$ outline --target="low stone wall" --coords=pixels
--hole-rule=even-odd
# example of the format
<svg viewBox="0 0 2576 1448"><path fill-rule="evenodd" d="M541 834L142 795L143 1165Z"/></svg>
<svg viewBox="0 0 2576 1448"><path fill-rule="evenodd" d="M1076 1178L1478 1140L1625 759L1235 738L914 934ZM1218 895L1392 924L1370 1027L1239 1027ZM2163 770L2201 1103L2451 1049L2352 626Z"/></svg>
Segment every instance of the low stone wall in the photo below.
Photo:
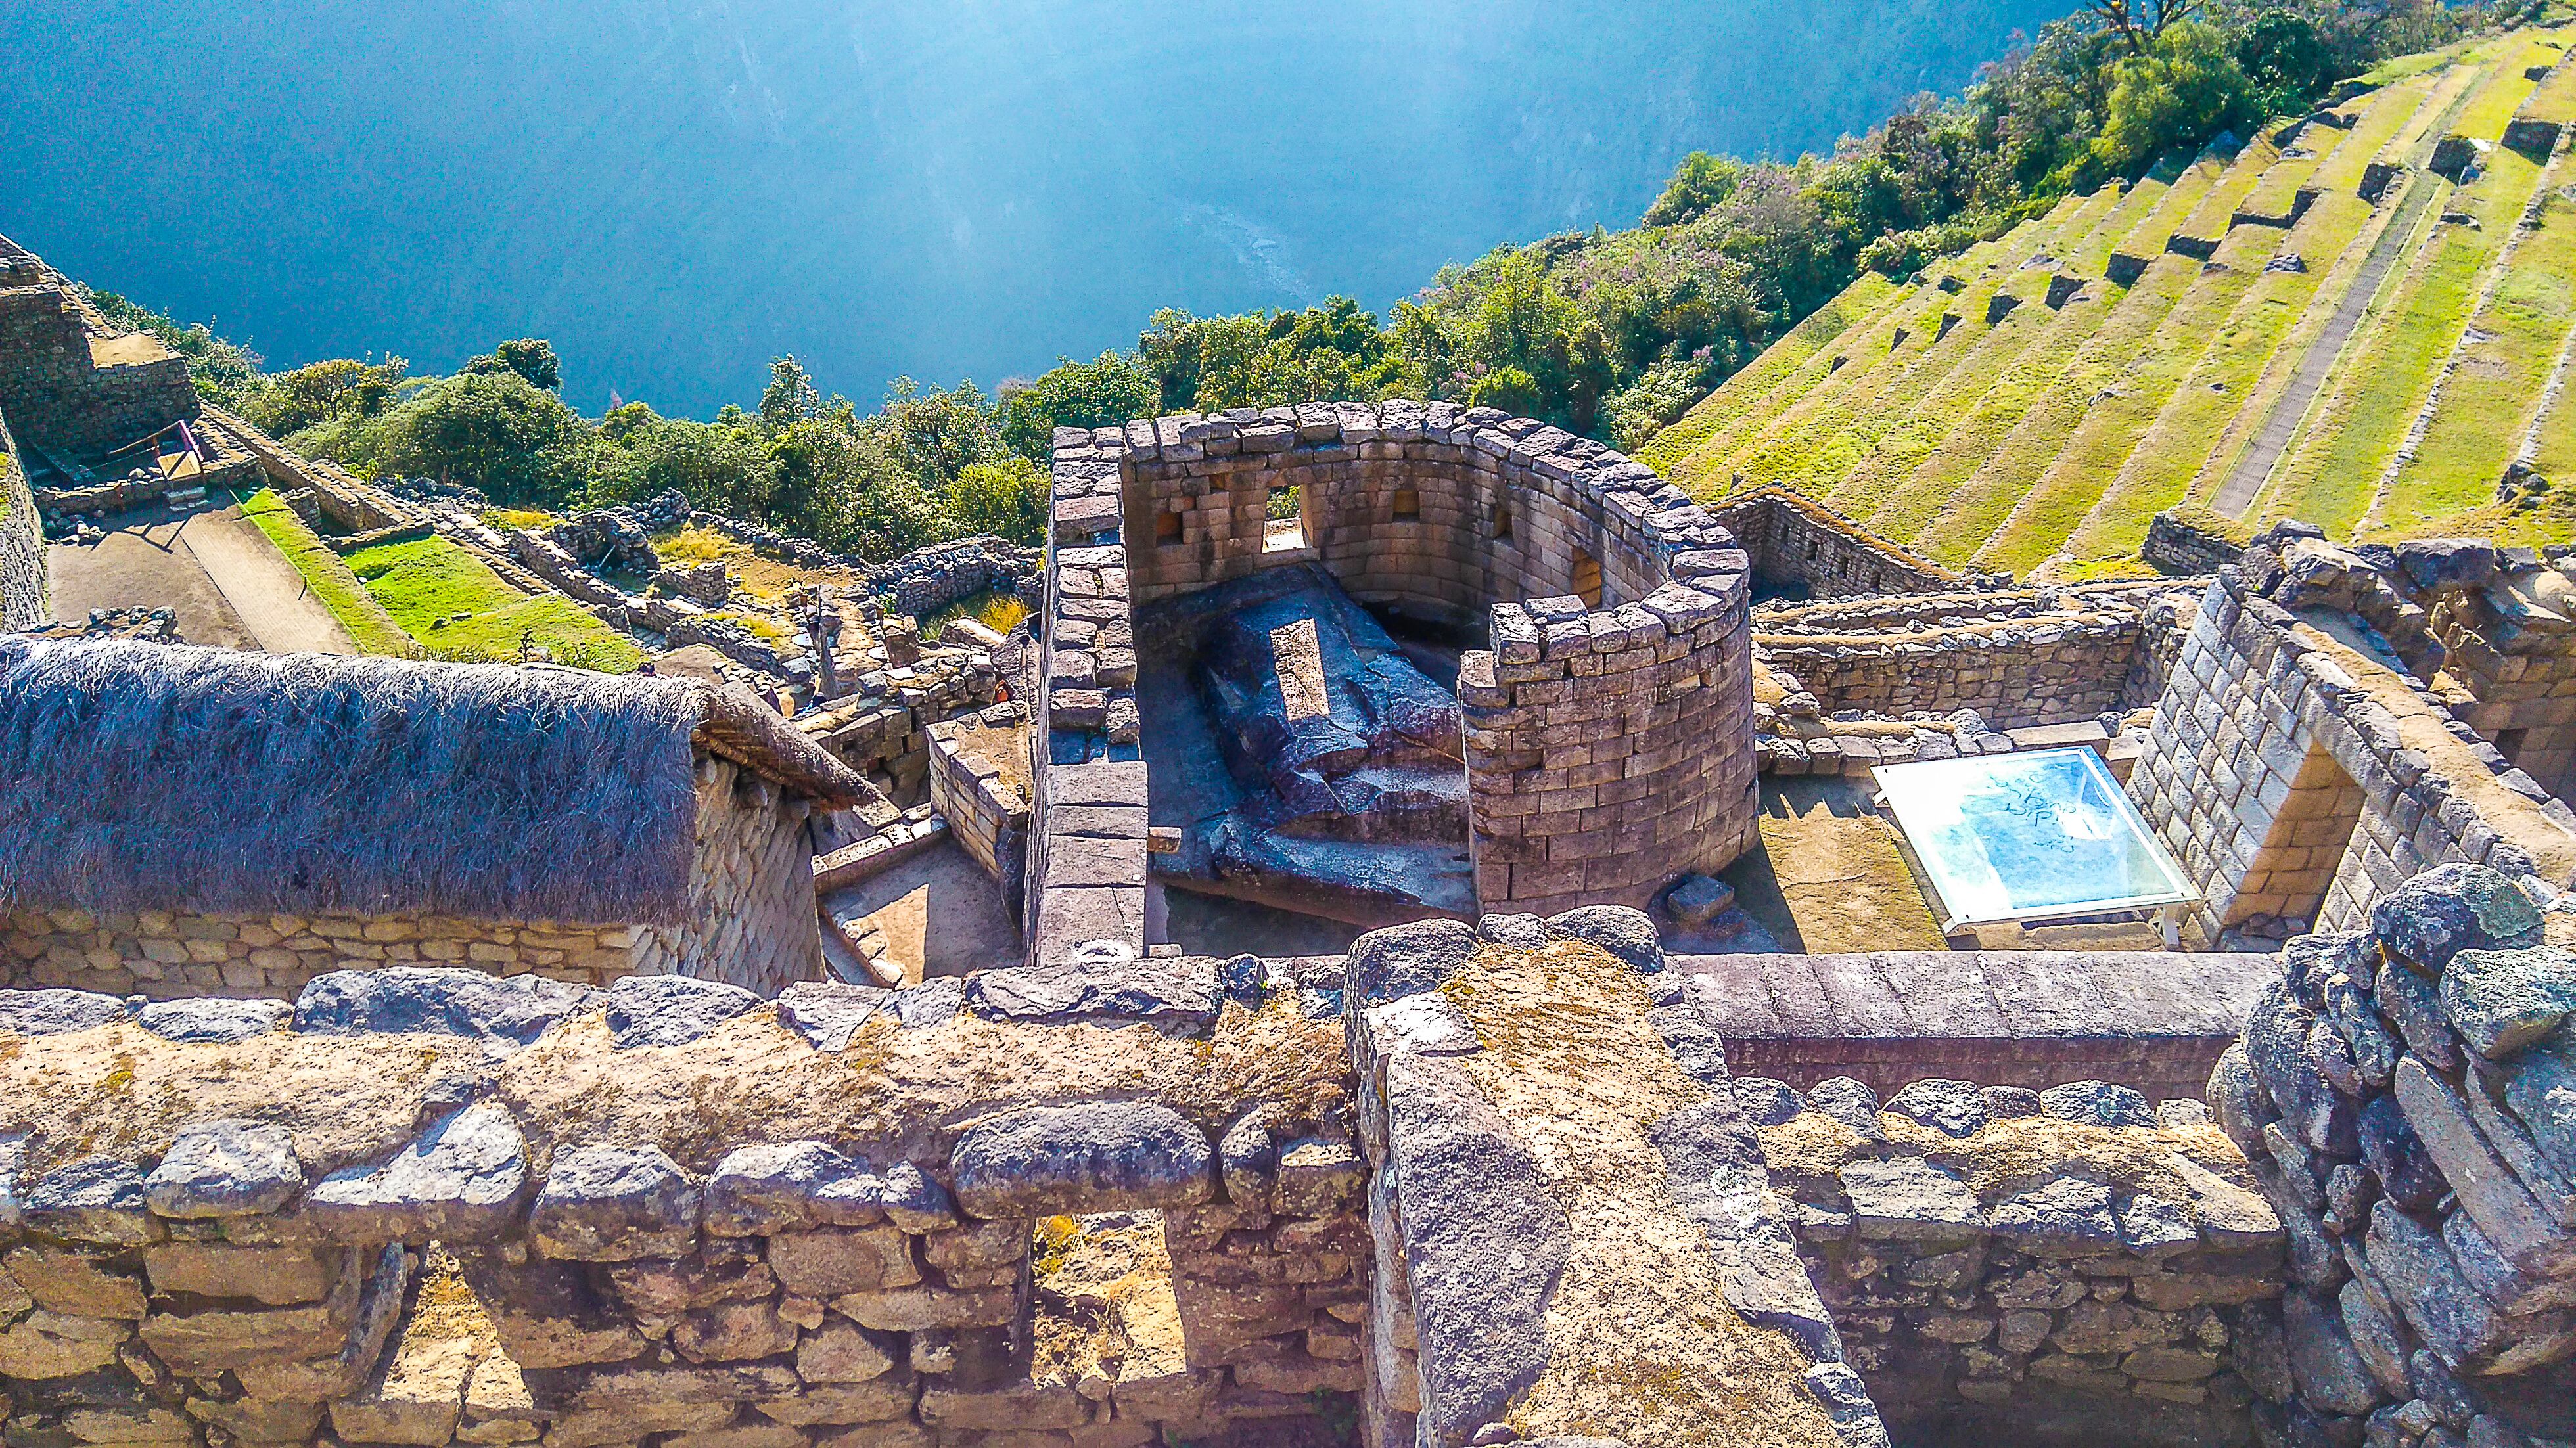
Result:
<svg viewBox="0 0 2576 1448"><path fill-rule="evenodd" d="M504 976L529 975L582 984L605 984L649 965L669 969L668 956L646 926L589 927L547 922L501 922L388 914L359 917L250 916L151 911L131 915L20 909L0 917L0 984L14 989L63 988L164 999L211 995L291 999L319 974L402 965L458 964Z"/></svg>
<svg viewBox="0 0 2576 1448"><path fill-rule="evenodd" d="M418 526L430 521L424 511L412 503L355 477L334 464L310 460L273 439L247 421L219 407L208 405L204 410L210 430L253 458L271 486L282 492L310 490L312 506L348 533L372 533Z"/></svg>
<svg viewBox="0 0 2576 1448"><path fill-rule="evenodd" d="M929 731L932 766L929 781L930 803L949 824L957 843L1004 887L1006 899L1015 899L1025 871L1030 804L1025 791L1006 777L995 757L1008 750L1026 758L1027 733L1007 704L999 721L972 716L933 725Z"/></svg>
<svg viewBox="0 0 2576 1448"><path fill-rule="evenodd" d="M2213 937L2223 927L2283 920L2348 928L2364 920L2373 902L2425 868L2453 861L2493 865L2551 900L2576 880L2576 816L2467 730L2431 691L2398 671L2389 644L2403 654L2431 646L2422 611L2383 590L2359 598L2354 576L2332 549L2301 540L2287 558L2262 545L2219 574L2191 624L2128 791L2205 897L2201 924ZM2356 604L2382 621L2370 634L2354 623Z"/></svg>
<svg viewBox="0 0 2576 1448"><path fill-rule="evenodd" d="M1826 712L1853 709L1881 712L1975 710L1996 728L2075 722L2125 707L2140 646L2146 593L2133 587L2083 591L2035 590L2022 595L1911 600L1901 609L1872 602L1858 612L1830 605L1803 610L1767 611L1755 620L1755 642L1771 666L1793 675Z"/></svg>
<svg viewBox="0 0 2576 1448"><path fill-rule="evenodd" d="M19 1430L75 1441L608 1445L668 1434L686 1444L1083 1448L1205 1436L1236 1420L1302 1417L1357 1387L1368 1246L1337 1025L1246 978L1232 1006L1213 963L1083 986L1058 974L1004 972L902 992L808 985L773 1005L709 981L628 979L604 994L447 972L325 976L306 989L290 1022L235 1020L208 1002L135 1018L112 996L0 996L9 1091L0 1352ZM37 1094L29 1081L112 1055L128 1084Z"/></svg>
<svg viewBox="0 0 2576 1448"><path fill-rule="evenodd" d="M2197 1101L2173 1101L2154 1111L2136 1090L2093 1080L2036 1091L1943 1079L1915 1080L1884 1103L1857 1080L1829 1079L1803 1095L1776 1081L1738 1077L1736 1099L1759 1139L1775 1188L1789 1196L1799 1251L1892 1436L1899 1442L1997 1442L2024 1445L2140 1444L2185 1448L2247 1441L2255 1389L2279 1369L2282 1226L2240 1156Z"/></svg>
<svg viewBox="0 0 2576 1448"><path fill-rule="evenodd" d="M26 629L51 619L48 585L48 571L41 522L5 417L0 417L0 631Z"/></svg>
<svg viewBox="0 0 2576 1448"><path fill-rule="evenodd" d="M1017 597L1036 580L1039 556L1035 550L1018 547L996 536L979 536L918 549L870 572L870 588L890 600L894 611L920 617L991 591Z"/></svg>
<svg viewBox="0 0 2576 1448"><path fill-rule="evenodd" d="M1710 506L1711 515L1732 533L1751 558L1757 588L1825 598L1947 591L1962 585L1962 576L1876 535L1825 506L1788 489L1766 486L1734 494Z"/></svg>
<svg viewBox="0 0 2576 1448"><path fill-rule="evenodd" d="M2033 1089L2092 1079L2116 1081L2157 1100L2199 1097L2208 1074L2277 969L2271 955L2146 952L1906 951L1843 955L1757 954L1677 957L1673 962L1687 1000L1725 1040L1730 1060L1740 1074L1777 1078L1803 1088L1832 1077L1849 1077L1887 1095L1927 1075Z"/></svg>
<svg viewBox="0 0 2576 1448"><path fill-rule="evenodd" d="M2208 1085L2215 1117L2256 1165L2261 1187L2288 1228L2287 1361L2265 1378L2248 1375L2272 1441L2514 1445L2562 1438L2576 1415L2576 1196L2567 1046L2556 1029L2576 994L2576 956L2544 944L2544 913L2496 871L2455 865L2420 877L2377 902L2366 930L2292 940L2268 990Z"/></svg>
<svg viewBox="0 0 2576 1448"><path fill-rule="evenodd" d="M2219 567L2237 561L2246 546L2245 537L2226 528L2226 520L2168 509L2153 516L2140 549L2141 560L2170 574L2201 575L2212 573Z"/></svg>

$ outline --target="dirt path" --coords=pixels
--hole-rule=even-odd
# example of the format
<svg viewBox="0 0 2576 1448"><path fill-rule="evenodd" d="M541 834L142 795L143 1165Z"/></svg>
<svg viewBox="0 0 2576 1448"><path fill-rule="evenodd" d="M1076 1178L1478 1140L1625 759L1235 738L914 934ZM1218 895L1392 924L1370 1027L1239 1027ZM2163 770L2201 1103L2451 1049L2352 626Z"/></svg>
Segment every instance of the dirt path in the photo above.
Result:
<svg viewBox="0 0 2576 1448"><path fill-rule="evenodd" d="M221 511L199 513L188 519L180 538L267 651L355 655L358 650L348 633L310 590L304 578L256 526L229 507Z"/></svg>
<svg viewBox="0 0 2576 1448"><path fill-rule="evenodd" d="M249 650L354 654L358 651L344 629L309 591L300 574L251 523L227 508L174 515L161 511L133 516L98 545L48 547L49 576L57 618L76 620L98 608L167 607L176 610L181 637L189 643Z"/></svg>
<svg viewBox="0 0 2576 1448"><path fill-rule="evenodd" d="M180 538L179 520L129 524L92 546L53 544L46 551L54 615L75 622L95 610L128 607L168 607L175 610L180 636L190 643L241 649L258 649L260 642Z"/></svg>

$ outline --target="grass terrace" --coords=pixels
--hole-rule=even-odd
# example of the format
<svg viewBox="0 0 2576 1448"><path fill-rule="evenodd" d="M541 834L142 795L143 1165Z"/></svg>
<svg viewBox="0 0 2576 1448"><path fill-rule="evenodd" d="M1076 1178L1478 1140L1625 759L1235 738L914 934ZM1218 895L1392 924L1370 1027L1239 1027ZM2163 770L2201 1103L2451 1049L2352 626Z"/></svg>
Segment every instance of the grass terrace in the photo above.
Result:
<svg viewBox="0 0 2576 1448"><path fill-rule="evenodd" d="M362 653L387 656L415 656L421 651L418 642L382 607L342 559L272 490L265 488L240 499L242 512L298 571L328 612L339 622Z"/></svg>
<svg viewBox="0 0 2576 1448"><path fill-rule="evenodd" d="M431 657L462 662L541 659L611 673L631 672L644 660L643 650L562 594L524 595L508 584L476 555L446 538L431 537L364 548L350 554L346 564L374 601Z"/></svg>

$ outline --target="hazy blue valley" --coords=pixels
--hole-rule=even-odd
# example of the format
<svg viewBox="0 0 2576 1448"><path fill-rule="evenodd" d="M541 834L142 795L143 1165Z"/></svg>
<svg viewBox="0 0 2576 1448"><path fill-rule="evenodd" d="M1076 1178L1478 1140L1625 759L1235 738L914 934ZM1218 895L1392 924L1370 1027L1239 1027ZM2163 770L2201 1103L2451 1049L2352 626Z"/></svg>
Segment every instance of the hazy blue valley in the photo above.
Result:
<svg viewBox="0 0 2576 1448"><path fill-rule="evenodd" d="M1005 0L951 7L794 0L762 5L629 0L568 6L440 0L396 5L21 0L0 10L13 83L0 91L0 140L14 160L0 197L0 228L67 271L253 345L276 367L388 349L442 371L504 336L545 335L563 353L567 402L595 412L615 393L684 415L757 394L772 355L798 354L823 386L871 403L888 377L995 382L1132 341L1157 306L1214 314L1352 294L1378 309L1497 244L1594 224L1631 225L1690 148L1785 157L1868 127L1917 90L1954 91L2021 30L2073 8L2065 0L1645 1L1624 7L1539 2L1249 5Z"/></svg>

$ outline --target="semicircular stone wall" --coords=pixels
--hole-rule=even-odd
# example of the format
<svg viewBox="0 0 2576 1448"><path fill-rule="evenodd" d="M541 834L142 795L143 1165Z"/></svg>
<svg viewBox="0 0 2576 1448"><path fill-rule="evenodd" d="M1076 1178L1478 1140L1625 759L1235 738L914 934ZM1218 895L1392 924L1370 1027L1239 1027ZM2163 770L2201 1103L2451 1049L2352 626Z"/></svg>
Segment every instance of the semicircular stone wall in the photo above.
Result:
<svg viewBox="0 0 2576 1448"><path fill-rule="evenodd" d="M1063 768L1138 758L1130 607L1273 567L1319 561L1360 601L1433 623L1486 629L1489 647L1466 654L1460 676L1478 899L1484 910L1550 910L1597 902L1645 905L1679 875L1722 868L1755 842L1747 556L1730 533L1676 487L1602 443L1492 409L1396 400L1180 415L1056 433L1045 679L1048 763ZM1044 900L1033 903L1033 945L1047 953ZM1273 513L1294 513L1295 537L1283 537ZM1084 919L1113 919L1105 901L1090 901Z"/></svg>

